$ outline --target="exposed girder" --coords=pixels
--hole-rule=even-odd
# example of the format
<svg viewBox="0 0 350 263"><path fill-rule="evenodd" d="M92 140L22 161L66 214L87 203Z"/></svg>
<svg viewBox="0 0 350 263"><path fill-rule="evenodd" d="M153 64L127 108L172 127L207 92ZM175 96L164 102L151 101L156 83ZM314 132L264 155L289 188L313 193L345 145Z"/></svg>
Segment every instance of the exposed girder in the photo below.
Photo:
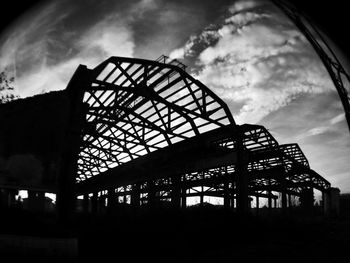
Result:
<svg viewBox="0 0 350 263"><path fill-rule="evenodd" d="M308 167L308 161L297 144L279 145L269 132L263 126L246 124L241 126L234 125L222 127L164 148L106 171L96 176L76 184L76 194L81 194L129 185L151 181L166 181L175 176L184 178L186 187L211 186L219 191L224 191L226 181L237 182L237 172L236 167L238 160L238 154L246 155L248 183L250 194L254 195L259 191L270 189L274 191L292 191L297 195L303 187L312 187L324 191L330 187L330 183ZM243 133L243 153L238 153L237 140ZM235 193L235 187L231 186L231 194ZM162 186L158 188L166 191L167 187Z"/></svg>
<svg viewBox="0 0 350 263"><path fill-rule="evenodd" d="M87 124L82 135L83 141L78 164L78 181L84 180L121 164L177 142L200 134L207 131L228 125L235 125L234 120L226 104L208 88L185 72L177 60L169 61L164 57L157 61L118 57L111 57L92 70L90 84L84 88L84 102L87 106ZM85 161L86 154L92 158L96 157L93 163Z"/></svg>
<svg viewBox="0 0 350 263"><path fill-rule="evenodd" d="M206 188L205 193L214 196L229 196L234 199L244 195L263 196L271 196L274 191L299 195L304 188L315 188L325 192L330 188L330 184L310 168L307 159L297 144L280 145L264 126L244 124L240 126L236 125L226 104L206 87L186 73L180 62L163 60L153 61L139 59L112 57L89 72L89 79L82 88L84 94L83 102L86 107L86 122L81 135L82 141L78 161L77 183L75 190L76 195L121 188L132 190L136 184L144 187L142 191L146 192L150 189L158 189L165 199L175 185L180 185L183 190L195 191L195 187ZM240 192L243 184L247 185L246 192Z"/></svg>

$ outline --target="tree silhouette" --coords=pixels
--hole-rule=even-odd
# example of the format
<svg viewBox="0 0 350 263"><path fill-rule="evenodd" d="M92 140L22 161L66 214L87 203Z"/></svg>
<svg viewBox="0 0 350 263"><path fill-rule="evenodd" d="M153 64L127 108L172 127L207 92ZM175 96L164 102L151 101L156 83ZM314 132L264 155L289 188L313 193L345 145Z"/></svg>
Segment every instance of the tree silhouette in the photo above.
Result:
<svg viewBox="0 0 350 263"><path fill-rule="evenodd" d="M18 97L13 93L14 89L13 87L14 77L8 78L8 77L5 71L2 71L0 74L0 104L2 104L13 100Z"/></svg>

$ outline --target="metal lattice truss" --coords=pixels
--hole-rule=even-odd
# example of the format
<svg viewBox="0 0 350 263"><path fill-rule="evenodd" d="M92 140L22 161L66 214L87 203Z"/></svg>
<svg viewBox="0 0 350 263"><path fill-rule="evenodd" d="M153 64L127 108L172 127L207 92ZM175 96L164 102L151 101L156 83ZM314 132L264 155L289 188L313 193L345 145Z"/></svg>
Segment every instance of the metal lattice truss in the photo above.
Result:
<svg viewBox="0 0 350 263"><path fill-rule="evenodd" d="M204 85L185 72L182 64L175 60L167 61L165 56L156 61L116 57L112 57L93 69L93 78L90 86L85 88L84 101L87 105L87 126L83 135L83 144L79 155L77 180L82 181L129 161L133 160L141 156L210 130L230 124L235 124L226 104Z"/></svg>
<svg viewBox="0 0 350 263"><path fill-rule="evenodd" d="M305 156L297 144L279 145L275 138L261 125L236 125L227 105L205 86L184 71L185 67L176 60L169 61L164 57L156 61L116 57L112 57L89 72L90 79L83 87L83 100L86 110L86 121L81 134L82 143L79 152L76 191L77 195L99 192L101 196L111 193L122 198L138 199L137 203L154 198L161 200L173 199L174 194L188 197L199 195L216 196L232 200L236 198L242 186L242 175L246 178L248 195L277 198L271 192L288 193L299 196L304 188L315 188L325 192L331 186L327 181L311 169Z"/></svg>
<svg viewBox="0 0 350 263"><path fill-rule="evenodd" d="M183 190L183 194L187 196L196 196L200 190L202 195L221 197L225 195L235 198L237 191L237 138L241 137L243 144L243 160L246 166L246 175L248 179L249 190L248 194L254 196L267 197L271 195L271 191L279 192L283 191L299 196L303 188L311 187L324 191L330 187L330 183L310 168L307 159L297 144L280 145L263 126L246 124L241 126L232 125L217 129L198 136L199 142L206 141L207 145L199 150L198 140L188 140L173 146L170 150L166 149L149 154L143 158L128 162L129 168L117 167L110 170L97 177L88 179L78 184L82 187L86 187L87 193L100 184L100 190L108 188L105 186L114 186L119 195L128 195L136 184L144 199L148 198L149 185L152 181L153 190L158 193L159 200L166 200L170 198L174 184L178 184ZM186 143L186 151L181 150ZM152 177L147 171L152 170ZM202 152L196 156L192 153ZM126 186L130 190L123 190ZM214 162L209 161L214 157ZM156 162L157 167L153 167ZM186 163L191 163L190 167ZM182 160L179 155L183 156Z"/></svg>
<svg viewBox="0 0 350 263"><path fill-rule="evenodd" d="M255 166L251 168L252 177L255 183L251 185L252 189L258 190L260 189L264 191L280 191L282 187L286 189L290 193L297 195L300 194L304 187L311 187L319 190L324 191L330 188L330 183L317 173L310 168L308 161L298 144L286 144L278 146L276 151L270 155L270 157L264 160L264 166L257 167Z"/></svg>
<svg viewBox="0 0 350 263"><path fill-rule="evenodd" d="M297 144L286 144L279 147L283 153L283 158L287 173L286 172L286 177L291 186L298 187L302 187L306 186L315 188L321 191L325 189L329 189L331 184L316 172L310 168L308 161L300 148ZM300 188L298 191L300 192Z"/></svg>

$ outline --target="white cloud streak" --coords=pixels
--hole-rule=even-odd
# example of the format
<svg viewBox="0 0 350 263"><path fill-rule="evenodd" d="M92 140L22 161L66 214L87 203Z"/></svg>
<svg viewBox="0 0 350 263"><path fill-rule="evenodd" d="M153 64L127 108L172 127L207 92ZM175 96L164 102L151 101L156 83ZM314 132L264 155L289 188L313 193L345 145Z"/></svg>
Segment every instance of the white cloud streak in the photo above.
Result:
<svg viewBox="0 0 350 263"><path fill-rule="evenodd" d="M209 36L216 38L216 43L207 47L199 53L197 64L200 68L197 77L227 102L232 109L236 103L243 104L238 112L233 110L235 120L239 123L256 123L272 112L287 105L301 94L306 93L321 93L330 91L332 87L331 81L317 56L301 33L288 23L281 21L275 21L277 15L271 12L254 12L253 8L259 5L254 1L238 1L230 9L232 15L225 19L224 24ZM197 38L191 38L180 53L180 48L173 53L183 56L191 52L189 43Z"/></svg>
<svg viewBox="0 0 350 263"><path fill-rule="evenodd" d="M81 32L73 32L74 39L70 40L71 49L76 50L72 56L59 58L56 63L49 64L49 58L48 45L56 40L51 33L57 29L59 24L68 14L64 14L57 17L57 5L53 4L46 7L37 14L35 19L24 18L13 27L13 32L9 35L1 46L0 56L1 60L0 69L17 69L16 76L15 88L22 97L26 97L45 92L64 89L75 70L79 64L84 64L91 68L94 67L110 56L120 56L133 57L135 45L132 29L129 25L131 19L135 19L146 11L155 6L154 1L148 0L141 0L123 14L117 12L107 16L86 31ZM62 34L68 33L66 32L55 32ZM27 21L31 21L29 25L26 25Z"/></svg>
<svg viewBox="0 0 350 263"><path fill-rule="evenodd" d="M327 133L336 132L340 129L338 124L343 122L345 121L345 117L344 113L341 113L327 120L324 120L322 125L317 126L310 129L305 132L302 133L297 136L296 137L297 140L304 140L308 138L308 137L320 135Z"/></svg>
<svg viewBox="0 0 350 263"><path fill-rule="evenodd" d="M345 114L343 113L340 114L331 119L330 122L331 125L334 125L340 122L345 120Z"/></svg>
<svg viewBox="0 0 350 263"><path fill-rule="evenodd" d="M40 66L18 78L17 79L17 86L21 89L21 93L24 97L36 94L40 92L44 92L64 89L75 70L80 63L92 68L94 67L110 56L133 56L134 43L132 34L127 25L124 24L117 19L107 18L107 19L98 24L83 35L76 41L75 48L80 51L74 56L70 58L53 65L49 65L43 60Z"/></svg>
<svg viewBox="0 0 350 263"><path fill-rule="evenodd" d="M250 9L255 8L260 5L261 2L259 2L252 0L242 0L234 3L229 9L230 13L234 14L237 13Z"/></svg>

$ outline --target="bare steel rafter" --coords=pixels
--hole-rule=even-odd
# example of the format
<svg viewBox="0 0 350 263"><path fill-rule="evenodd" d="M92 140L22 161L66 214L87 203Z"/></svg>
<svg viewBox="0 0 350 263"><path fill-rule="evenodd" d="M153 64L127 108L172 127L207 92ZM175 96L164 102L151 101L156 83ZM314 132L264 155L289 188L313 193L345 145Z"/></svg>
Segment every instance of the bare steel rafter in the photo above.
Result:
<svg viewBox="0 0 350 263"><path fill-rule="evenodd" d="M234 199L243 194L239 191L243 174L248 187L245 195L276 198L273 191L297 195L301 195L302 189L312 187L325 192L331 184L310 168L307 159L297 144L280 145L264 126L244 124L240 126L236 125L227 105L204 85L185 72L185 66L176 61L168 61L165 56L156 61L116 57L112 57L90 71L90 83L83 87L84 96L83 101L86 107L86 122L82 131L82 141L78 161L76 193L81 194L112 189L120 196L132 195L136 191L141 195L137 198L151 198L155 192L160 200L172 198L174 187L180 187L183 195L188 196L202 195L215 196Z"/></svg>
<svg viewBox="0 0 350 263"><path fill-rule="evenodd" d="M89 128L83 137L83 148L80 155L89 151L90 157L96 156L95 161L104 166L111 167L132 160L157 149L162 148L212 129L235 123L225 103L206 87L186 73L180 63L176 61L168 61L165 56L156 61L150 61L139 59L112 57L99 65L93 71L93 79L90 86L85 88L84 101L88 105L87 118ZM78 169L78 180L84 180L99 173L98 168L93 170L93 164L81 158ZM110 162L112 154L116 162L111 166Z"/></svg>

